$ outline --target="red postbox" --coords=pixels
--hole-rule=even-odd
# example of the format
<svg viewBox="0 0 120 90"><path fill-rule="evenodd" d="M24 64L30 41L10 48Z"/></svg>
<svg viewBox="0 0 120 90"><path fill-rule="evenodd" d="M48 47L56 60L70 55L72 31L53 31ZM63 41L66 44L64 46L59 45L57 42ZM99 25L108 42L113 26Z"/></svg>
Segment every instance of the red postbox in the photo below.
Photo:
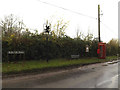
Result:
<svg viewBox="0 0 120 90"><path fill-rule="evenodd" d="M98 58L103 59L107 58L106 57L106 43L100 42L98 44L97 55L98 53Z"/></svg>

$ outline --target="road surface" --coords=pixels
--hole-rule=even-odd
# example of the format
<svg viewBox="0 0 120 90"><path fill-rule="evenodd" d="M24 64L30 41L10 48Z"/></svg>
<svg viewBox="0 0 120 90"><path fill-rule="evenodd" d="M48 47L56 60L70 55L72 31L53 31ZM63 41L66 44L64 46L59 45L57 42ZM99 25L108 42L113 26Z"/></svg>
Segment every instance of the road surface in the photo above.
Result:
<svg viewBox="0 0 120 90"><path fill-rule="evenodd" d="M118 75L119 77L118 70L118 63L116 62L107 62L109 63L104 63L89 65L77 68L76 68L69 70L65 70L54 72L41 74L33 75L24 76L12 78L9 78L3 79L3 88L118 88Z"/></svg>

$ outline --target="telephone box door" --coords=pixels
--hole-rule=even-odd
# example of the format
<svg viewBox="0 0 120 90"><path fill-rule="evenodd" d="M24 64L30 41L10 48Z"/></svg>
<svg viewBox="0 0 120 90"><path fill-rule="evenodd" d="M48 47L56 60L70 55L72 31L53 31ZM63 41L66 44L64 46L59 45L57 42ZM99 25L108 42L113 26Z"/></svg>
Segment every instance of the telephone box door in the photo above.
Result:
<svg viewBox="0 0 120 90"><path fill-rule="evenodd" d="M101 42L99 43L98 44L98 48L97 52L98 54L98 58L103 59L107 58L106 57L106 44Z"/></svg>

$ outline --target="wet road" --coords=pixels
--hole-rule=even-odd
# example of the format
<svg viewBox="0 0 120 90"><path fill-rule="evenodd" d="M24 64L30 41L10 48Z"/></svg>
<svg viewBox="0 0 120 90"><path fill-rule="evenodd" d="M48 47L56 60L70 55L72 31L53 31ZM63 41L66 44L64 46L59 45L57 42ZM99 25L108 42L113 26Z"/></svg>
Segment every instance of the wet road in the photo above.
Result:
<svg viewBox="0 0 120 90"><path fill-rule="evenodd" d="M105 63L89 65L73 69L69 70L65 70L51 73L40 74L36 75L25 76L13 78L4 79L3 82L3 89L4 87L15 88L47 88L118 88L118 75L119 77L118 70L118 63L114 62L110 63Z"/></svg>

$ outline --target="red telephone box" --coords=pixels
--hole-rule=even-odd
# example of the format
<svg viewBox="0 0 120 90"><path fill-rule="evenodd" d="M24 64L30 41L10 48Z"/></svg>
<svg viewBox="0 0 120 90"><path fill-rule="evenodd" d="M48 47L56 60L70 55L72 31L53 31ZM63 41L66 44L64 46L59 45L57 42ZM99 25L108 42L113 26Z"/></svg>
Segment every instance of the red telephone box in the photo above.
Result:
<svg viewBox="0 0 120 90"><path fill-rule="evenodd" d="M97 55L98 53L98 58L103 59L107 58L106 57L106 43L99 42L98 44Z"/></svg>

